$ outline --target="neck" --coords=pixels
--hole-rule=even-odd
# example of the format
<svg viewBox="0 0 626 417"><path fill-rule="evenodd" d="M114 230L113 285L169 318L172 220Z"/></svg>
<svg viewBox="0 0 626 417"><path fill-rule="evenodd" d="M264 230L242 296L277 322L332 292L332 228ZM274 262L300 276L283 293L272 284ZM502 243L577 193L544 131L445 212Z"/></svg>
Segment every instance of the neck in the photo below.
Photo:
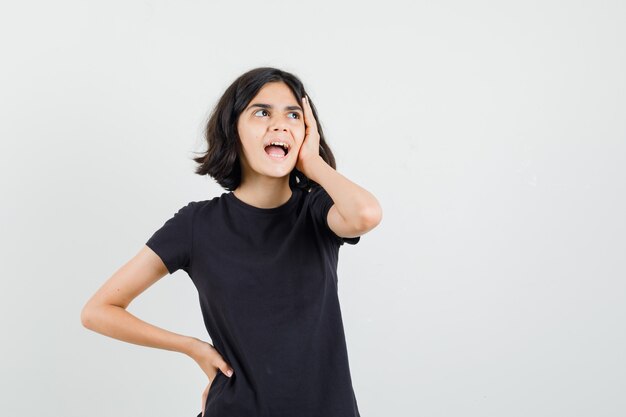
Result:
<svg viewBox="0 0 626 417"><path fill-rule="evenodd" d="M289 186L289 176L281 178L275 178L262 176L251 178L245 178L233 192L238 199L246 203L259 208L272 208L280 206L284 204L290 199L292 192Z"/></svg>

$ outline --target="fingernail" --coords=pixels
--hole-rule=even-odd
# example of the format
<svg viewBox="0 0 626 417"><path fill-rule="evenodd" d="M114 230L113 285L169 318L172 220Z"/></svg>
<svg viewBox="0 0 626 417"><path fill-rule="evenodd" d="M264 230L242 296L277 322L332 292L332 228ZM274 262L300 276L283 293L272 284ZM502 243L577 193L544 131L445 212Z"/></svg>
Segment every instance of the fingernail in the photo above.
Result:
<svg viewBox="0 0 626 417"><path fill-rule="evenodd" d="M232 369L229 369L227 372L227 376L231 377L233 373Z"/></svg>

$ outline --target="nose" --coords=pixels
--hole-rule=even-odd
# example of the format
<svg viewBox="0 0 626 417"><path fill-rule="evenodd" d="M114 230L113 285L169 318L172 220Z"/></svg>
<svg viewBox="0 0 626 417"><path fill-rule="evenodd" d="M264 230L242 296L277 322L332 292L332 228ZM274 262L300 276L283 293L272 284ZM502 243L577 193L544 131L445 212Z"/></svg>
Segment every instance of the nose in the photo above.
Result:
<svg viewBox="0 0 626 417"><path fill-rule="evenodd" d="M271 126L271 130L273 131L277 131L281 130L283 131L287 131L287 123L284 119L280 118L276 118L272 120Z"/></svg>

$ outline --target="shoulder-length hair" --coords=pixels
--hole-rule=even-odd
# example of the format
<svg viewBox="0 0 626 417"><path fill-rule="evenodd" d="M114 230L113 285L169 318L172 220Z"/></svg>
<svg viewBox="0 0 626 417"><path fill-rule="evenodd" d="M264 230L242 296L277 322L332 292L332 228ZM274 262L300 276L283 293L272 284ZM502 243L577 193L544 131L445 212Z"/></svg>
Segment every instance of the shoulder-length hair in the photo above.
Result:
<svg viewBox="0 0 626 417"><path fill-rule="evenodd" d="M241 146L237 126L239 116L264 85L269 82L282 81L288 86L300 103L302 98L307 94L301 81L291 73L270 67L260 67L248 71L237 78L225 91L212 111L204 131L204 135L207 143L207 151L200 156L192 159L200 165L195 168L195 173L201 175L208 175L216 180L218 184L227 190L232 191L238 187L241 181L241 172L240 158ZM336 169L335 158L325 139L324 133L313 102L308 100L317 124L317 129L320 136L319 153L323 160L334 169ZM318 184L294 167L289 176L289 186L307 189Z"/></svg>

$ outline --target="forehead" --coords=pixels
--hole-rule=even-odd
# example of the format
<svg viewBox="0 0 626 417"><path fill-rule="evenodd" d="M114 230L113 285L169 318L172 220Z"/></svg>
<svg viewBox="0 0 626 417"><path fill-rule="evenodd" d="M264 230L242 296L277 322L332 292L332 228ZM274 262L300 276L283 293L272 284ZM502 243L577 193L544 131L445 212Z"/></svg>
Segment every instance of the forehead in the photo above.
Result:
<svg viewBox="0 0 626 417"><path fill-rule="evenodd" d="M269 82L264 85L251 102L256 101L263 101L264 103L289 104L298 104L297 100L290 88L284 82Z"/></svg>

